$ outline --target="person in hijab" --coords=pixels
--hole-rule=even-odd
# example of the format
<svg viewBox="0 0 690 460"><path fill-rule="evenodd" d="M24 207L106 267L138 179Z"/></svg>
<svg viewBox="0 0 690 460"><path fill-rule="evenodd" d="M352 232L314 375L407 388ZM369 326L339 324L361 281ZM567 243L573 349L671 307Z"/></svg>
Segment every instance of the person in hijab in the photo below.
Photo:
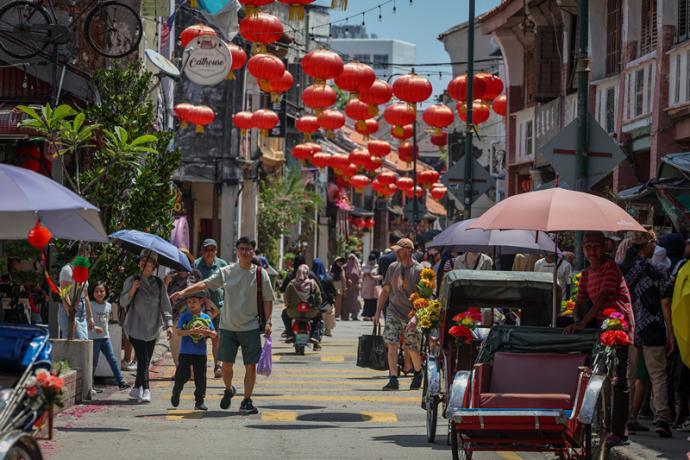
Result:
<svg viewBox="0 0 690 460"><path fill-rule="evenodd" d="M675 266L684 256L686 245L686 238L680 233L672 233L661 236L657 244L667 250L667 256L670 260L672 266Z"/></svg>
<svg viewBox="0 0 690 460"><path fill-rule="evenodd" d="M650 261L661 273L668 274L671 267L671 260L668 258L666 249L662 247L657 245L655 248L654 253Z"/></svg>
<svg viewBox="0 0 690 460"><path fill-rule="evenodd" d="M332 331L336 326L334 305L338 294L335 284L331 276L327 273L323 261L318 257L313 260L311 272L319 278L321 285L321 290L324 303L327 302L329 306L327 311L322 311L322 315L324 322L324 335L331 337L332 335Z"/></svg>
<svg viewBox="0 0 690 460"><path fill-rule="evenodd" d="M371 253L368 258L367 262L362 268L362 290L361 294L364 301L364 307L362 312L362 316L365 321L371 321L376 312L376 308L378 297L378 284L382 277L378 273L377 257L375 253Z"/></svg>
<svg viewBox="0 0 690 460"><path fill-rule="evenodd" d="M343 298L343 302L341 314L341 320L345 321L350 320L357 321L361 305L359 299L362 280L362 270L358 259L355 254L351 253L348 257L344 269L344 277L346 285L346 289Z"/></svg>
<svg viewBox="0 0 690 460"><path fill-rule="evenodd" d="M314 345L314 351L321 350L319 331L320 311L319 307L322 302L322 295L318 283L308 275L311 273L308 265L304 264L297 267L294 279L288 284L285 294L285 303L288 316L292 319L303 317L311 319L311 338ZM302 303L307 303L310 308L308 313L298 313L298 305ZM290 327L288 342L294 341L294 333Z"/></svg>

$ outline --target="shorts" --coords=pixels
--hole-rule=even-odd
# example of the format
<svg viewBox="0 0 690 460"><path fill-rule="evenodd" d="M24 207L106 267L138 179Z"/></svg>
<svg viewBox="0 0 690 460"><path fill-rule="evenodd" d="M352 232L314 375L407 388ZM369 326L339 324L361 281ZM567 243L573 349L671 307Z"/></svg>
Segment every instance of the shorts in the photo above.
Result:
<svg viewBox="0 0 690 460"><path fill-rule="evenodd" d="M383 339L386 344L399 344L401 332L404 336L404 342L405 348L415 351L421 351L422 334L416 329L409 331L407 329L408 320L404 320L394 315L386 315L385 320L385 325L383 333Z"/></svg>
<svg viewBox="0 0 690 460"><path fill-rule="evenodd" d="M234 363L237 355L238 350L241 346L244 365L250 365L257 364L259 360L261 352L261 346L260 333L259 329L248 331L231 331L220 328L220 338L218 355L218 359L223 362Z"/></svg>

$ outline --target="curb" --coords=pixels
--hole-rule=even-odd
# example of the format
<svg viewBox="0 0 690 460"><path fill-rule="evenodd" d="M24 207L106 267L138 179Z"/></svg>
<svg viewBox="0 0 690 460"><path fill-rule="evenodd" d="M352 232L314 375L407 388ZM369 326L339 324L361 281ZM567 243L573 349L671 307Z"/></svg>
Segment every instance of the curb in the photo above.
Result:
<svg viewBox="0 0 690 460"><path fill-rule="evenodd" d="M656 460L660 458L665 458L665 455L661 452L650 449L640 444L632 442L629 445L617 446L610 449L608 458L611 460Z"/></svg>

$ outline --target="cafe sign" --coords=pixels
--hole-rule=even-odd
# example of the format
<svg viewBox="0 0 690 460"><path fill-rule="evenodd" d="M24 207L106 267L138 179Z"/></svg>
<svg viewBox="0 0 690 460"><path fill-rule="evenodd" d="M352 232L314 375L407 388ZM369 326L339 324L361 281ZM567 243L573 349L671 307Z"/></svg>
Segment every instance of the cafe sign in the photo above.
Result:
<svg viewBox="0 0 690 460"><path fill-rule="evenodd" d="M201 36L189 42L185 49L183 61L184 63L184 73L189 80L200 85L210 86L215 85L223 81L231 70L232 58L229 48L222 41L219 37L209 36Z"/></svg>

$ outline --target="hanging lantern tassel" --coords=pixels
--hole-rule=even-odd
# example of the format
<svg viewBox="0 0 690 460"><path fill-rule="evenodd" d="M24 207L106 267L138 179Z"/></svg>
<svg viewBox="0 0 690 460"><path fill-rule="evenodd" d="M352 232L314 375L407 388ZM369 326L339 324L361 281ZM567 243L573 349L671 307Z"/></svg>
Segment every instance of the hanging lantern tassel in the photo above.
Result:
<svg viewBox="0 0 690 460"><path fill-rule="evenodd" d="M346 0L332 0L331 4L331 8L334 9L339 9L344 11L347 10L348 5L348 1Z"/></svg>
<svg viewBox="0 0 690 460"><path fill-rule="evenodd" d="M236 77L235 73L231 70L227 73L226 80L235 80L236 78Z"/></svg>
<svg viewBox="0 0 690 460"><path fill-rule="evenodd" d="M291 4L289 10L289 21L302 21L305 16L304 6L301 4Z"/></svg>
<svg viewBox="0 0 690 460"><path fill-rule="evenodd" d="M190 6L195 9L198 9L198 0L190 0Z"/></svg>
<svg viewBox="0 0 690 460"><path fill-rule="evenodd" d="M379 112L379 109L377 105L373 104L368 104L368 113L373 117L377 116Z"/></svg>
<svg viewBox="0 0 690 460"><path fill-rule="evenodd" d="M195 132L198 133L204 133L205 130L203 125L198 125L200 124L196 125Z"/></svg>

